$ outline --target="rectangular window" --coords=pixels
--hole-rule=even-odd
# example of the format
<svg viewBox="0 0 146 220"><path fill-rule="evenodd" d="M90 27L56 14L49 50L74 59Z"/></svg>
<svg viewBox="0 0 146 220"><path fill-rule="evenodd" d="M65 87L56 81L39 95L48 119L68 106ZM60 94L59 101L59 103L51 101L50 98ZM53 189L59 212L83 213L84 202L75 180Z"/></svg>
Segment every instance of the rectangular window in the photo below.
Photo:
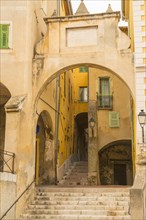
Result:
<svg viewBox="0 0 146 220"><path fill-rule="evenodd" d="M109 95L110 93L110 83L109 78L100 78L100 89L99 87L100 91L100 94L104 96L105 95Z"/></svg>
<svg viewBox="0 0 146 220"><path fill-rule="evenodd" d="M79 90L79 100L83 102L87 102L88 100L88 87L80 87Z"/></svg>
<svg viewBox="0 0 146 220"><path fill-rule="evenodd" d="M79 72L88 72L88 67L80 67L79 70Z"/></svg>
<svg viewBox="0 0 146 220"><path fill-rule="evenodd" d="M112 108L112 96L110 94L110 78L104 77L103 78L99 78L99 91L97 99L98 99L98 108Z"/></svg>
<svg viewBox="0 0 146 220"><path fill-rule="evenodd" d="M0 24L0 49L8 49L9 47L9 31L10 25L8 24Z"/></svg>

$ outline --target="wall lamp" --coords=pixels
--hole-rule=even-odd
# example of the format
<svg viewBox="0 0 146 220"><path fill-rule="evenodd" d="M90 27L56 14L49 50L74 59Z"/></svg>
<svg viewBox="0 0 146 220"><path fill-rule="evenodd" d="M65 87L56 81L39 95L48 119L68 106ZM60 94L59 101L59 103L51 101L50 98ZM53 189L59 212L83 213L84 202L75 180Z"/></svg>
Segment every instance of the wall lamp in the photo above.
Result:
<svg viewBox="0 0 146 220"><path fill-rule="evenodd" d="M146 124L146 112L145 114L144 110L141 110L138 115L138 120L140 125L142 129L142 143L144 143L144 127Z"/></svg>
<svg viewBox="0 0 146 220"><path fill-rule="evenodd" d="M93 130L95 126L95 120L92 118L94 117L90 118L89 123L89 125L92 131L92 137L94 137L94 130Z"/></svg>

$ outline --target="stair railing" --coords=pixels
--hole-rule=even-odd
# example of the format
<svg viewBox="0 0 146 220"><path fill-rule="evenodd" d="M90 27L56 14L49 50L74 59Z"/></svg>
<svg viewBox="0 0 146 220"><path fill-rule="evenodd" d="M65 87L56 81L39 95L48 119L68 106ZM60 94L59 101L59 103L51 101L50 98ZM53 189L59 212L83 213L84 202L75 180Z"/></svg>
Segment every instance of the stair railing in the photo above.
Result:
<svg viewBox="0 0 146 220"><path fill-rule="evenodd" d="M0 219L1 220L3 219L14 206L20 199L28 190L32 185L35 181L35 178L27 187L20 195L13 203L2 216Z"/></svg>
<svg viewBox="0 0 146 220"><path fill-rule="evenodd" d="M14 167L15 153L14 153L8 151L0 150L0 172L7 172L15 174L14 173Z"/></svg>

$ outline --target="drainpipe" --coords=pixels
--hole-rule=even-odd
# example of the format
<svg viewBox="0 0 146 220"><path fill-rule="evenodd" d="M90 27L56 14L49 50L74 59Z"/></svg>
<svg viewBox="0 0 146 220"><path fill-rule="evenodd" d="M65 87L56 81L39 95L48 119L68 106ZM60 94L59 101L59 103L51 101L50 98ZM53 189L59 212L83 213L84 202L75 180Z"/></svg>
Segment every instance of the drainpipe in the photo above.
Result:
<svg viewBox="0 0 146 220"><path fill-rule="evenodd" d="M60 0L56 0L59 2L57 2L58 4L57 8L58 6L58 8L57 12L58 10L58 16L60 16Z"/></svg>
<svg viewBox="0 0 146 220"><path fill-rule="evenodd" d="M58 76L56 80L56 106L55 121L55 184L57 184L57 176L58 160L58 143L59 145L58 141L59 125L59 120L60 104L60 76Z"/></svg>

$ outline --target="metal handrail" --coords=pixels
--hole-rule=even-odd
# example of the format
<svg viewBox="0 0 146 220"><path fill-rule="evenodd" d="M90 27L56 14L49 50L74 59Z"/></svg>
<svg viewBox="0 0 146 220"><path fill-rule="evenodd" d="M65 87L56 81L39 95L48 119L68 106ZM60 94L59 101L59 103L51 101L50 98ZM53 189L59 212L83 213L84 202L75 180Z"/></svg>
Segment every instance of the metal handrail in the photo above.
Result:
<svg viewBox="0 0 146 220"><path fill-rule="evenodd" d="M4 218L13 207L20 199L28 190L35 181L35 178L27 187L20 195L13 203L8 209L2 216L0 219L1 220Z"/></svg>
<svg viewBox="0 0 146 220"><path fill-rule="evenodd" d="M8 151L0 150L0 163L1 161L2 165L0 165L0 172L7 172L14 173L14 165L15 153L10 152ZM5 170L5 167L9 169L7 170ZM11 165L10 163L11 161Z"/></svg>

